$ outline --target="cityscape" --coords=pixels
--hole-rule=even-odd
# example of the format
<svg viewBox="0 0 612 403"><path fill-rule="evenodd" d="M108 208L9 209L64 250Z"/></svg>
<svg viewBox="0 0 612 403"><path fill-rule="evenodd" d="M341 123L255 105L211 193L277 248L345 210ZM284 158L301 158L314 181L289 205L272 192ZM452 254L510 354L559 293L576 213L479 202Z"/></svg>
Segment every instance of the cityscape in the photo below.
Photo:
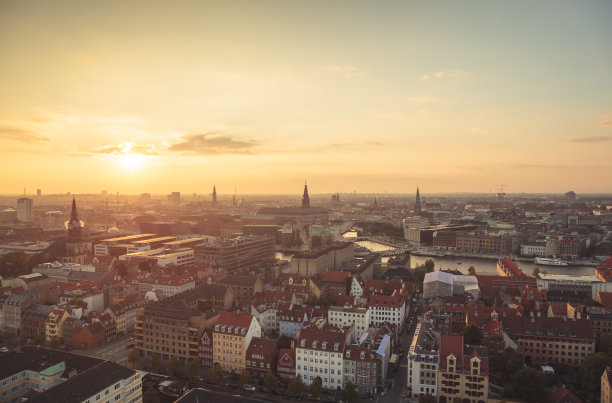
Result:
<svg viewBox="0 0 612 403"><path fill-rule="evenodd" d="M497 3L484 1L380 2L179 1L29 2L8 0L0 3L0 214L0 402L54 402L235 403L316 401L354 403L612 402L612 145L611 3L558 1Z"/></svg>

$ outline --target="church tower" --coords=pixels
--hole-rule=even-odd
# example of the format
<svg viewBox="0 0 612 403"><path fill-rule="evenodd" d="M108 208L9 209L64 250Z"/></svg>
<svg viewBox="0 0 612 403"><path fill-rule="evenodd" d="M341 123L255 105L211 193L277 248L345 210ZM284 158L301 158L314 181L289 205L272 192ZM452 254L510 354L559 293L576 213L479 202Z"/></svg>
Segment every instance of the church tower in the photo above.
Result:
<svg viewBox="0 0 612 403"><path fill-rule="evenodd" d="M73 197L71 216L67 226L68 232L68 240L77 241L81 240L82 238L81 226L81 222L78 216L76 204L76 201Z"/></svg>
<svg viewBox="0 0 612 403"><path fill-rule="evenodd" d="M420 214L421 212L421 204L419 188L417 185L416 198L414 209L414 211L416 214Z"/></svg>
<svg viewBox="0 0 612 403"><path fill-rule="evenodd" d="M310 201L308 193L307 184L305 183L303 196L302 201L302 208L310 208Z"/></svg>
<svg viewBox="0 0 612 403"><path fill-rule="evenodd" d="M212 203L215 204L217 203L217 196L216 187L214 184L213 188L212 197Z"/></svg>
<svg viewBox="0 0 612 403"><path fill-rule="evenodd" d="M73 198L71 214L70 219L67 224L67 229L68 231L65 246L65 255L61 260L67 263L76 263L83 264L87 255L91 253L90 245L83 237L81 220L79 219L75 199Z"/></svg>

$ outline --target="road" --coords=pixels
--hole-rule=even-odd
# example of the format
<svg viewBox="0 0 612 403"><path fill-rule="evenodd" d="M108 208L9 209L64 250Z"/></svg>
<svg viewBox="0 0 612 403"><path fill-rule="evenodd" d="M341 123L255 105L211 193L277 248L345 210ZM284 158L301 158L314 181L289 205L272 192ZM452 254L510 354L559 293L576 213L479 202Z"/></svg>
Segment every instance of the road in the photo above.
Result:
<svg viewBox="0 0 612 403"><path fill-rule="evenodd" d="M111 361L124 365L127 365L127 357L130 350L127 346L133 334L127 334L101 346L85 350L81 350L75 349L70 352Z"/></svg>

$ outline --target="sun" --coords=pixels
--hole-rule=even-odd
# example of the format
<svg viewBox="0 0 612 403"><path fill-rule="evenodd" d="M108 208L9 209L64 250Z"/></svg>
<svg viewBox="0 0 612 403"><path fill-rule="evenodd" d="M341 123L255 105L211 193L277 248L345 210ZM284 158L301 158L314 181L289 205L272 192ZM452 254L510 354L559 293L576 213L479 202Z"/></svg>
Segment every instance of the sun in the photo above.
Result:
<svg viewBox="0 0 612 403"><path fill-rule="evenodd" d="M141 168L144 162L145 156L140 154L132 153L126 153L118 156L123 167L131 170L135 170Z"/></svg>

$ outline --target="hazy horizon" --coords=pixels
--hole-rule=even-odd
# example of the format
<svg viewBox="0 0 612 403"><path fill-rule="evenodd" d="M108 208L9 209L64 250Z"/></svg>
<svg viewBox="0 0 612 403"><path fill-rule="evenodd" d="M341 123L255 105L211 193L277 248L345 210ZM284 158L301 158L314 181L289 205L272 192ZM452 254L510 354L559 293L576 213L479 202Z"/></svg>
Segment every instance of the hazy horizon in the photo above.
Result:
<svg viewBox="0 0 612 403"><path fill-rule="evenodd" d="M419 185L425 194L460 193L488 194L504 183L507 194L608 193L610 189L612 130L612 55L610 51L612 2L532 1L497 2L483 1L382 2L182 1L172 3L153 1L61 2L8 0L0 3L0 169L3 173L0 193L22 194L24 188L50 193L75 192L166 193L173 190L188 194L216 187L221 194L261 194L299 194L306 179L313 194L411 192Z"/></svg>

